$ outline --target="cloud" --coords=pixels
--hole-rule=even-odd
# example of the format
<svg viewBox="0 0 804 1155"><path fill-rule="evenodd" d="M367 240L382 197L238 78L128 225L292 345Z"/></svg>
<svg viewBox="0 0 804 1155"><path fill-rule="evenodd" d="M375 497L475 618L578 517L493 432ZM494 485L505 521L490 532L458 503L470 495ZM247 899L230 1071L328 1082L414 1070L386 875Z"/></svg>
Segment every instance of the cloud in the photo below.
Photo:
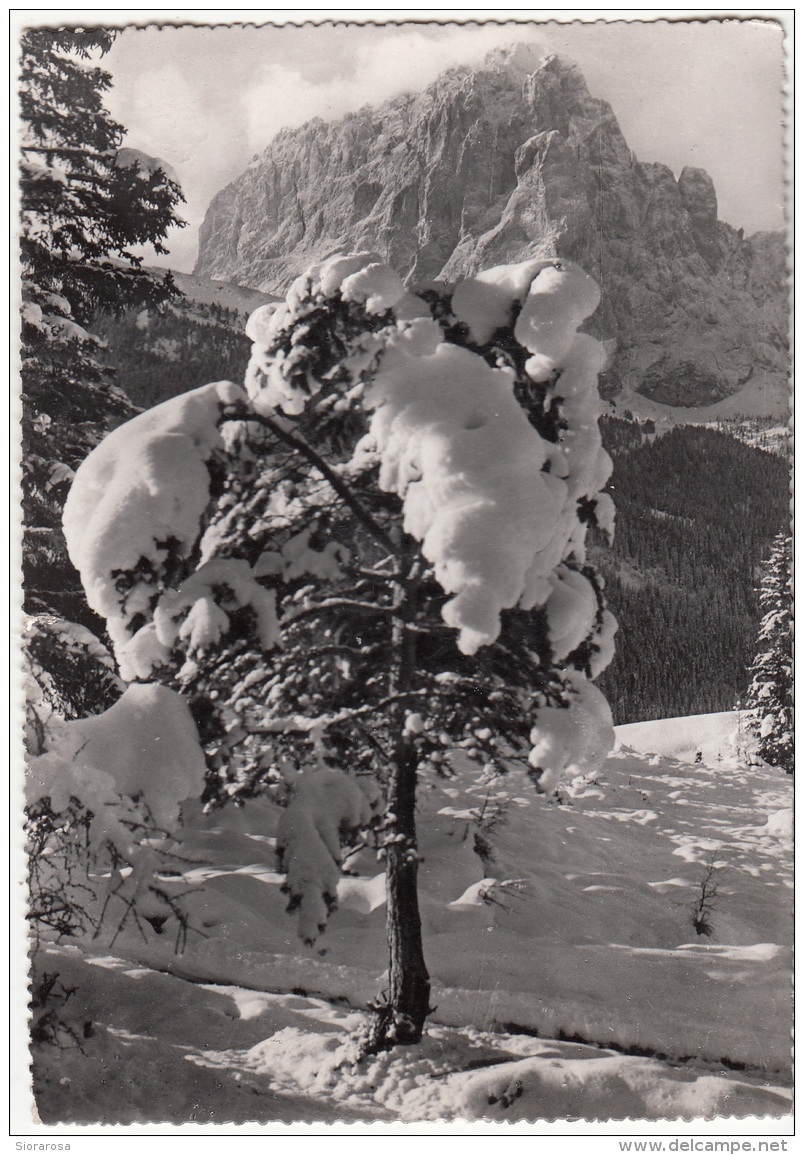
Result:
<svg viewBox="0 0 804 1155"><path fill-rule="evenodd" d="M439 36L429 32L386 29L369 41L353 42L348 53L348 69L337 56L325 75L319 67L311 80L305 61L278 62L263 68L261 79L252 81L244 93L248 138L254 152L263 150L280 128L298 126L315 117L335 119L366 105L375 105L405 92L422 90L448 68L458 65L480 63L491 47L517 38L515 29L491 27L477 30L470 38L467 30L444 28ZM533 33L528 33L526 39L535 40Z"/></svg>

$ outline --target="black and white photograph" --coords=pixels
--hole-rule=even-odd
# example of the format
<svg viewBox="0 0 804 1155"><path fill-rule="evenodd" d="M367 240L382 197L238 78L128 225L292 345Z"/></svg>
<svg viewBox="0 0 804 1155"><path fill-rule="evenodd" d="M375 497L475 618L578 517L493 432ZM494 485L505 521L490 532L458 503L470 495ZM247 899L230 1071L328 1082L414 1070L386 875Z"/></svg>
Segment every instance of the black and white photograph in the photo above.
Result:
<svg viewBox="0 0 804 1155"><path fill-rule="evenodd" d="M791 209L792 12L511 13L12 10L12 27L12 442L19 569L12 665L22 671L12 718L12 1132L35 1144L90 1135L261 1136L306 1134L544 1136L610 1139L611 1154L633 1149L616 1135L749 1137L748 1151L784 1151L793 1129L793 871Z"/></svg>

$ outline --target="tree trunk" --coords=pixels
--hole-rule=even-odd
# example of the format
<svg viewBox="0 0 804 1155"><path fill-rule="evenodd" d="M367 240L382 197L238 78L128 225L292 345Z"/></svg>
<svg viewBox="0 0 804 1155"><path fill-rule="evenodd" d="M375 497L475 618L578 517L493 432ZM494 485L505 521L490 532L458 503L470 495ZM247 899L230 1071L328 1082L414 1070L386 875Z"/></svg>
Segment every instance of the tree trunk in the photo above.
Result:
<svg viewBox="0 0 804 1155"><path fill-rule="evenodd" d="M429 1012L430 981L424 958L417 888L418 862L415 825L415 808L417 756L412 744L402 736L398 742L388 789L388 809L397 817L391 829L398 840L387 846L387 935L389 950L389 990L378 1050L395 1045L419 1042L424 1023Z"/></svg>
<svg viewBox="0 0 804 1155"><path fill-rule="evenodd" d="M386 813L395 816L388 826L389 841L386 847L386 922L389 951L389 977L388 1000L377 1008L377 1016L370 1032L369 1050L376 1051L419 1041L429 1011L430 981L424 958L417 888L418 860L415 817L418 755L412 739L405 731L405 708L398 704L394 708L394 726L397 735L387 787ZM417 580L409 574L409 580L398 586L395 599L393 692L403 694L414 687L416 668L416 634L408 626L415 616Z"/></svg>

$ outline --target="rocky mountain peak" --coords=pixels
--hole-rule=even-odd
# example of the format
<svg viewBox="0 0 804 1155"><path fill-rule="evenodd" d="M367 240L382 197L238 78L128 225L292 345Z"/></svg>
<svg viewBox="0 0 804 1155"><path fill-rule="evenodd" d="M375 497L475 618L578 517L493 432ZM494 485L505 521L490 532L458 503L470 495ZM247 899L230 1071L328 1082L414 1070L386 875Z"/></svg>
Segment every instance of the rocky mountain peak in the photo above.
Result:
<svg viewBox="0 0 804 1155"><path fill-rule="evenodd" d="M717 217L717 197L711 177L701 168L686 167L678 179L667 165L640 162L629 149L611 106L591 94L576 64L534 45L515 44L490 52L482 68L452 68L422 92L407 94L332 122L316 119L297 129L283 130L245 172L214 198L202 226L197 273L281 294L304 267L339 250L376 250L413 285L436 279L451 281L485 267L547 255L564 255L585 267L603 286L602 304L589 326L613 350L605 384L610 392L633 388L674 404L708 404L759 381L777 397L787 397L787 298L784 278L771 278L773 239L755 245Z"/></svg>
<svg viewBox="0 0 804 1155"><path fill-rule="evenodd" d="M717 196L712 179L706 171L700 168L685 166L678 179L678 188L682 203L690 219L693 235L699 252L712 270L716 269L719 257L718 232L718 207Z"/></svg>

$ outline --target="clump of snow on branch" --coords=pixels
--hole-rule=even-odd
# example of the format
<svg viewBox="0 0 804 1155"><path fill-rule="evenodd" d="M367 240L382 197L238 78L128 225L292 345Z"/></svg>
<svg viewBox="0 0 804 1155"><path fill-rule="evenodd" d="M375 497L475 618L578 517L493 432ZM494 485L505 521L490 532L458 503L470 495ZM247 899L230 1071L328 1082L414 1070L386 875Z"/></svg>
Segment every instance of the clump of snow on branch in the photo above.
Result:
<svg viewBox="0 0 804 1155"><path fill-rule="evenodd" d="M397 273L379 260L362 267L341 281L338 287L344 300L364 303L368 314L380 315L396 305L407 294L403 284Z"/></svg>
<svg viewBox="0 0 804 1155"><path fill-rule="evenodd" d="M567 676L569 699L565 706L547 706L537 709L531 739L533 746L528 759L532 770L532 776L541 792L552 793L563 777L571 778L599 767L614 747L615 739L611 710L602 692L578 672L572 671Z"/></svg>
<svg viewBox="0 0 804 1155"><path fill-rule="evenodd" d="M255 616L255 637L266 651L279 643L279 629L276 612L274 591L265 589L257 582L250 566L242 559L218 558L203 564L175 589L164 590L153 612L153 620L140 628L117 652L125 676L147 678L155 666L167 663L172 647L181 639L189 657L213 648L230 627L230 613L250 606Z"/></svg>
<svg viewBox="0 0 804 1155"><path fill-rule="evenodd" d="M476 344L483 345L491 338L495 331L510 322L513 305L522 303L529 292L533 281L543 270L555 265L555 261L548 258L494 267L461 282L456 287L452 300L453 311L458 319L466 324Z"/></svg>
<svg viewBox="0 0 804 1155"><path fill-rule="evenodd" d="M366 392L365 405L374 410L368 444L381 454L380 487L404 499L404 529L422 543L423 554L434 564L436 577L445 592L456 595L443 609L444 621L459 630L459 648L469 655L498 636L500 609L518 604L534 554L548 547L564 497L562 482L541 471L545 456L539 437L514 397L511 370L490 368L481 357L441 340L439 327L432 321L416 321L391 343L375 379Z"/></svg>
<svg viewBox="0 0 804 1155"><path fill-rule="evenodd" d="M131 861L137 850L137 836L134 829L143 819L133 803L144 798L152 821L161 831L172 832L179 818L180 803L202 793L206 766L198 741L198 734L186 702L179 695L162 685L129 685L119 700L103 713L71 722L50 721L48 750L29 760L27 795L33 799L49 796L54 813L62 812L75 796L92 812L91 843L96 849L106 842L112 843L123 858Z"/></svg>
<svg viewBox="0 0 804 1155"><path fill-rule="evenodd" d="M555 369L564 369L568 358L572 354L584 365L588 363L588 355L579 354L576 333L581 323L597 309L600 299L600 289L592 277L570 262L556 261L541 271L532 281L514 329L515 338L532 354L525 366L528 375L535 381L545 381ZM581 344L589 349L593 338L587 337Z"/></svg>
<svg viewBox="0 0 804 1155"><path fill-rule="evenodd" d="M551 575L549 579L552 590L545 607L554 660L561 662L573 652L589 634L595 621L598 609L597 596L589 580L577 571L561 565Z"/></svg>
<svg viewBox="0 0 804 1155"><path fill-rule="evenodd" d="M615 528L615 507L612 497L607 493L600 493L595 500L595 519L598 527L606 536L610 544L613 540Z"/></svg>
<svg viewBox="0 0 804 1155"><path fill-rule="evenodd" d="M615 637L618 630L618 622L610 610L604 609L596 626L592 639L594 649L589 661L590 677L594 679L607 669L613 659L615 651Z"/></svg>
<svg viewBox="0 0 804 1155"><path fill-rule="evenodd" d="M265 573L278 571L269 569L269 557L273 565L278 567L288 581L305 575L309 575L321 580L336 580L343 576L341 565L349 559L349 552L343 545L335 541L328 541L322 550L313 549L309 544L316 527L307 527L300 533L289 539L283 547L281 559L275 555L264 555L258 561L255 570L260 571L261 562Z"/></svg>
<svg viewBox="0 0 804 1155"><path fill-rule="evenodd" d="M277 833L277 850L282 870L286 873L286 887L290 897L288 909L298 911L299 936L308 944L312 944L324 928L329 915L336 905L338 884L341 877L342 846L361 829L369 825L373 815L368 796L354 777L322 768L297 777L293 798L280 818Z"/></svg>
<svg viewBox="0 0 804 1155"><path fill-rule="evenodd" d="M614 507L610 496L601 492L611 474L612 464L610 456L602 447L598 421L603 409L598 390L598 376L605 363L605 353L602 344L587 334L577 334L565 356L562 371L548 392L548 400L560 405L561 414L567 427L561 434L560 442L569 497L573 500L586 496L595 498L596 518L609 535L613 535Z"/></svg>
<svg viewBox="0 0 804 1155"><path fill-rule="evenodd" d="M258 413L272 413L277 409L292 417L303 412L309 399L320 392L323 383L308 372L301 390L291 378L298 365L306 359L310 334L303 320L322 302L337 295L341 300L363 304L369 314L378 315L393 310L395 318L429 317L427 306L417 297L407 291L396 273L383 263L376 253L361 253L346 256L338 255L312 267L292 284L285 303L264 305L252 313L246 327L246 334L253 342L252 356L246 374L245 387ZM356 348L352 354L350 367L355 375L370 364L378 349L376 338L367 329L363 349ZM289 336L290 349L276 349L276 340L283 335Z"/></svg>
<svg viewBox="0 0 804 1155"><path fill-rule="evenodd" d="M224 446L218 424L223 407L245 397L241 388L229 382L219 382L185 393L133 418L110 433L79 467L66 502L63 523L70 558L80 572L89 605L106 619L115 648L123 647L129 639L130 624L139 614L150 618L155 576L162 570L171 551L178 557L187 557L196 544L202 519L210 500L209 458Z"/></svg>

